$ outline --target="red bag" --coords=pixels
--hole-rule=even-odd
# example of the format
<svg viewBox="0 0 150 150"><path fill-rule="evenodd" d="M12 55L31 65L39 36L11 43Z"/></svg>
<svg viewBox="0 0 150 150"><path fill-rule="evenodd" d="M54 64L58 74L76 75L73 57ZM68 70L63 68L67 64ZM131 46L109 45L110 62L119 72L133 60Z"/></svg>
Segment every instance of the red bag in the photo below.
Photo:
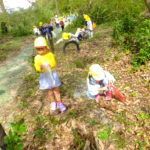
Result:
<svg viewBox="0 0 150 150"><path fill-rule="evenodd" d="M115 86L111 85L109 85L109 86L116 97L116 98L122 102L126 102L126 100L123 96L121 92L118 90L117 89Z"/></svg>

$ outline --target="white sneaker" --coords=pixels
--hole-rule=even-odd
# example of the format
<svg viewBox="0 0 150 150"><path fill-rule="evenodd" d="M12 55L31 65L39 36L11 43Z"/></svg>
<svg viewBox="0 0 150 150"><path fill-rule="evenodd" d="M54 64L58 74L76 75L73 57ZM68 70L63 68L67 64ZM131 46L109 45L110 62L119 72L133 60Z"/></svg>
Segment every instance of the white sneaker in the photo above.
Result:
<svg viewBox="0 0 150 150"><path fill-rule="evenodd" d="M58 108L57 107L56 102L51 102L50 107L51 110L54 111Z"/></svg>

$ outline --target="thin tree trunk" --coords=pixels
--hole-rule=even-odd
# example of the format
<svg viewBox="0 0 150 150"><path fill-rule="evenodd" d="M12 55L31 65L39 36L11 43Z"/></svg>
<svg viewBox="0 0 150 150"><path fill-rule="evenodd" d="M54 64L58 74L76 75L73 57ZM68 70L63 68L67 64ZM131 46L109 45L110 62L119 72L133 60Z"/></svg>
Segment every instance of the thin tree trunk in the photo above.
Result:
<svg viewBox="0 0 150 150"><path fill-rule="evenodd" d="M4 129L0 123L0 147L2 150L6 150L6 145L4 143L4 138L6 135L5 131L4 130Z"/></svg>
<svg viewBox="0 0 150 150"><path fill-rule="evenodd" d="M7 14L7 13L3 0L0 0L0 6L2 13Z"/></svg>
<svg viewBox="0 0 150 150"><path fill-rule="evenodd" d="M58 3L58 1L57 0L53 0L55 1L56 10L57 14L59 14Z"/></svg>
<svg viewBox="0 0 150 150"><path fill-rule="evenodd" d="M150 13L150 0L144 0L145 4L148 9L149 13Z"/></svg>

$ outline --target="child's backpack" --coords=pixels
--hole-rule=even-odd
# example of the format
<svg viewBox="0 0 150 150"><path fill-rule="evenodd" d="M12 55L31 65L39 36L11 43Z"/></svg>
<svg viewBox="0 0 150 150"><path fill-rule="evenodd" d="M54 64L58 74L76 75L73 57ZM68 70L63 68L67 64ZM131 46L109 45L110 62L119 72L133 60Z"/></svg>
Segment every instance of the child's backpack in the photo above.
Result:
<svg viewBox="0 0 150 150"><path fill-rule="evenodd" d="M96 23L93 23L92 25L93 29L96 28Z"/></svg>

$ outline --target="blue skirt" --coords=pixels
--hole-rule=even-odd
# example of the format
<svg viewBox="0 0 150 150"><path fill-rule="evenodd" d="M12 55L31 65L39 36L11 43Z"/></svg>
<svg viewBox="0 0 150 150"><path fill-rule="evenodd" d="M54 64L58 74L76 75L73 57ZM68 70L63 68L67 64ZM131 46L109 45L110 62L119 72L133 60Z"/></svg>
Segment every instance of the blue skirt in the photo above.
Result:
<svg viewBox="0 0 150 150"><path fill-rule="evenodd" d="M40 87L38 87L42 90L51 89L57 87L61 85L61 82L56 71L51 71L51 73L40 73L40 78L39 83Z"/></svg>

